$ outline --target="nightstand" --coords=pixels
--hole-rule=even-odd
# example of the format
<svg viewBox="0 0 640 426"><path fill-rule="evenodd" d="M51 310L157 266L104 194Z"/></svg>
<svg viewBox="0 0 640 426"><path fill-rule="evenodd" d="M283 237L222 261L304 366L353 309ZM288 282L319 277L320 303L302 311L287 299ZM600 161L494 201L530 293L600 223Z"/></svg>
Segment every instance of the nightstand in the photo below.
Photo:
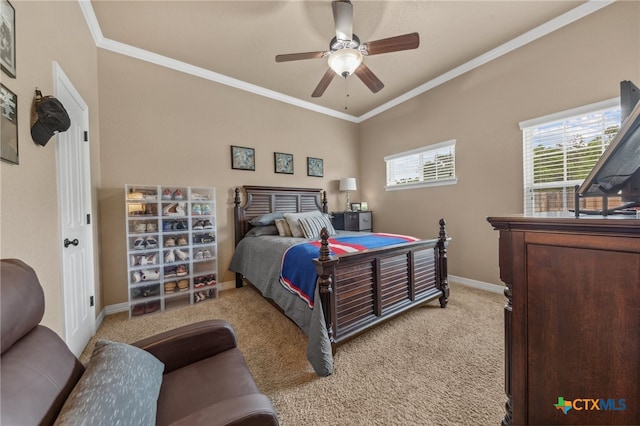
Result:
<svg viewBox="0 0 640 426"><path fill-rule="evenodd" d="M331 213L333 217L332 222L333 225L336 230L359 231L366 231L371 232L373 228L372 225L372 211L354 211L352 212L333 212Z"/></svg>

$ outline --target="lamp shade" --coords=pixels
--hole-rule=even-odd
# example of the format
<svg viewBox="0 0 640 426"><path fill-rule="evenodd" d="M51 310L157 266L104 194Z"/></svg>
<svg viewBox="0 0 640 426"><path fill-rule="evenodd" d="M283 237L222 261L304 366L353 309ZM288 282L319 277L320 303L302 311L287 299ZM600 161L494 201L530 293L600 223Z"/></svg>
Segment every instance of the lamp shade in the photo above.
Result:
<svg viewBox="0 0 640 426"><path fill-rule="evenodd" d="M340 181L339 186L339 190L342 191L353 191L357 190L356 182L356 178L341 178Z"/></svg>
<svg viewBox="0 0 640 426"><path fill-rule="evenodd" d="M339 75L346 77L354 72L360 65L363 59L362 54L357 50L349 48L345 48L336 51L331 54L328 59L328 63L331 69Z"/></svg>

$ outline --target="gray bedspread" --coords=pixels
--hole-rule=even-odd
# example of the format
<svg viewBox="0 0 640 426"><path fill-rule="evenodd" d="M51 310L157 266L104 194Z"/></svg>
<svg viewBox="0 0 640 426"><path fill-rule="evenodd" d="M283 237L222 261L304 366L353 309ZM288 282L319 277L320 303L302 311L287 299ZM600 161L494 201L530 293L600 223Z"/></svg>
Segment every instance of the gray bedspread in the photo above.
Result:
<svg viewBox="0 0 640 426"><path fill-rule="evenodd" d="M241 274L259 290L263 296L271 299L283 309L284 313L298 325L308 337L307 358L317 374L321 376L327 376L333 372L333 358L330 343L324 321L322 306L319 302L318 290L316 289L314 308L310 308L305 301L285 288L280 282L280 270L283 254L291 246L308 240L301 238L270 236L248 237L241 240L237 246L231 261L229 270Z"/></svg>

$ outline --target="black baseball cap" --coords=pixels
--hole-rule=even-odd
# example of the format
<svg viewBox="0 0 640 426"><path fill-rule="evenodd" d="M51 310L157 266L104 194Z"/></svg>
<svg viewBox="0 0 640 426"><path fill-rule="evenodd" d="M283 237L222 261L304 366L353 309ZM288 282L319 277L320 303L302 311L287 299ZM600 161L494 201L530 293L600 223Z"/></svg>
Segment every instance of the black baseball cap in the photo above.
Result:
<svg viewBox="0 0 640 426"><path fill-rule="evenodd" d="M67 112L61 102L56 98L52 96L43 96L39 90L36 90L36 94L32 110L32 122L31 133L33 141L41 146L45 146L53 135L58 132L63 132L69 129L71 123Z"/></svg>

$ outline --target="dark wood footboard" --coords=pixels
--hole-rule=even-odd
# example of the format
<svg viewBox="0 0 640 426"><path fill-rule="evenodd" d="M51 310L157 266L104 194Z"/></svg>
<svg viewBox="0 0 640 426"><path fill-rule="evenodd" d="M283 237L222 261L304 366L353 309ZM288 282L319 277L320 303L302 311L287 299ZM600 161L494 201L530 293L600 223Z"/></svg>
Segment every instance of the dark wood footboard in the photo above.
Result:
<svg viewBox="0 0 640 426"><path fill-rule="evenodd" d="M448 301L449 293L447 274L447 248L449 239L446 234L445 221L441 219L438 239L420 241L368 251L331 257L328 245L329 234L323 229L320 255L314 262L318 276L317 283L328 333L334 352L336 347L384 321L421 304L438 299L441 307L445 307Z"/></svg>
<svg viewBox="0 0 640 426"><path fill-rule="evenodd" d="M332 257L328 245L328 233L323 230L319 257L313 260L318 276L317 283L327 329L333 352L342 343L401 313L424 303L438 299L442 308L448 303L449 291L447 272L447 248L449 241L445 227L445 220L441 219L437 238L384 247ZM235 188L234 195L235 239L236 246L251 227L249 220L254 217L273 212L303 212L317 210L327 213L327 193L319 189L260 186L243 186L246 193L245 205L241 206L240 188ZM237 273L235 282L238 287L243 286L243 276Z"/></svg>

